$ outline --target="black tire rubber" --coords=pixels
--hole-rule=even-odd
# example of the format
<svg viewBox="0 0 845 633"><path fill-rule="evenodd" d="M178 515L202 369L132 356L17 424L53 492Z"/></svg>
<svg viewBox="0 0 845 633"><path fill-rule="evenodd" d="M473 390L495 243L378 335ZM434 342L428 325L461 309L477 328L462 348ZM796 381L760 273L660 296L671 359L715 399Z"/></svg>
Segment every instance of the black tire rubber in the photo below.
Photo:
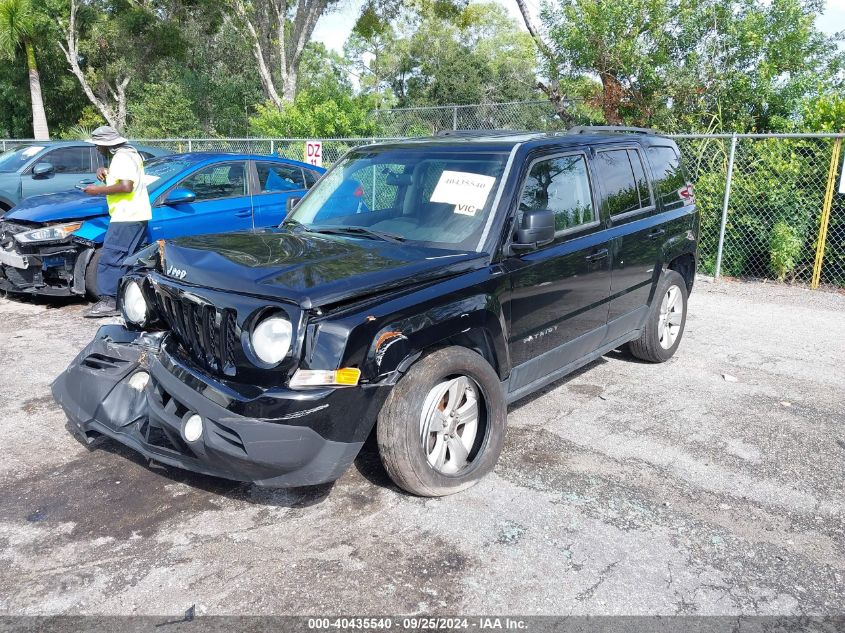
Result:
<svg viewBox="0 0 845 633"><path fill-rule="evenodd" d="M432 497L453 494L471 487L494 468L503 447L507 415L507 405L498 375L486 360L478 353L462 347L446 347L432 352L415 363L393 388L380 413L377 424L377 441L381 459L388 474L397 486L415 495ZM434 470L427 461L420 440L420 417L424 401L431 389L443 379L455 375L470 376L480 387L483 400L484 433L481 439L473 450L471 462L467 468L455 475L445 475Z"/></svg>
<svg viewBox="0 0 845 633"><path fill-rule="evenodd" d="M657 363L665 362L673 356L679 345L684 333L687 314L688 291L685 280L678 272L671 270L666 270L662 275L655 292L644 327L639 338L629 343L628 348L631 354L637 358L650 362ZM676 286L680 289L683 305L682 321L678 335L673 345L666 350L660 345L658 335L658 324L662 299L672 285Z"/></svg>
<svg viewBox="0 0 845 633"><path fill-rule="evenodd" d="M97 248L87 264L85 272L85 284L86 296L92 301L97 301L99 298L99 294L97 288L97 268L101 256L102 250L101 248Z"/></svg>

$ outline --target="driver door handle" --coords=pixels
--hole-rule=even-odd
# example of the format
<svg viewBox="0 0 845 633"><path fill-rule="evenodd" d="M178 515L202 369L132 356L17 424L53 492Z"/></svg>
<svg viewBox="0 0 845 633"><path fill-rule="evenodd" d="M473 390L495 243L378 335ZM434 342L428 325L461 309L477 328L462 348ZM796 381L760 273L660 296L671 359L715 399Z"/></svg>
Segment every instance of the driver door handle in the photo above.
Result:
<svg viewBox="0 0 845 633"><path fill-rule="evenodd" d="M593 253L587 256L586 259L588 262L592 262L599 261L608 257L609 252L607 248L604 248Z"/></svg>
<svg viewBox="0 0 845 633"><path fill-rule="evenodd" d="M252 215L252 210L250 209L246 209L248 210L243 210L235 212L234 216L242 218L251 217Z"/></svg>

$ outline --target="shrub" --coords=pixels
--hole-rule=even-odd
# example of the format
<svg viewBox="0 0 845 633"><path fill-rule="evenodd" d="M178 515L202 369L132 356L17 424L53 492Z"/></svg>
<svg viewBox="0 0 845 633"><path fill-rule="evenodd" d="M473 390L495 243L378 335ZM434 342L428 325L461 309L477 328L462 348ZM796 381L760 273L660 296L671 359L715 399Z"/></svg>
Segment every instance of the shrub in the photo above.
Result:
<svg viewBox="0 0 845 633"><path fill-rule="evenodd" d="M801 236L795 228L781 221L776 223L773 227L770 235L769 246L771 267L778 281L782 281L795 270L802 247L803 241Z"/></svg>

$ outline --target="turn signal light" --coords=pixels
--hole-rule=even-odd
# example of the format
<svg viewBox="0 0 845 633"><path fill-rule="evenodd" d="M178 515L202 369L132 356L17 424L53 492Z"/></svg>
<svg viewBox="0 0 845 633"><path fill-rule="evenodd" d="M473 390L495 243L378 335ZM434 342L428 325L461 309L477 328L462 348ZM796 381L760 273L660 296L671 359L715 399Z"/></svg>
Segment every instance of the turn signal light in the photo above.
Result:
<svg viewBox="0 0 845 633"><path fill-rule="evenodd" d="M308 370L298 369L290 380L289 387L296 388L318 386L355 386L359 383L361 371L357 368L342 368L337 370Z"/></svg>

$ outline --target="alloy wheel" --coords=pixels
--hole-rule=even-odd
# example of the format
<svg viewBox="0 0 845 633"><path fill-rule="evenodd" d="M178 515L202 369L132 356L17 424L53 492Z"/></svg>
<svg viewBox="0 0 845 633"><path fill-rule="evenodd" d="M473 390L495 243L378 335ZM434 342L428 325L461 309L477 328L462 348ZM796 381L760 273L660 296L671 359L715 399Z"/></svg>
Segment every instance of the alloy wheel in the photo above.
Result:
<svg viewBox="0 0 845 633"><path fill-rule="evenodd" d="M680 332L681 326L683 319L683 300L680 288L675 285L671 285L661 301L660 312L658 318L658 339L662 348L669 349L673 346Z"/></svg>
<svg viewBox="0 0 845 633"><path fill-rule="evenodd" d="M438 472L448 475L457 474L469 466L471 462L471 455L478 433L482 408L480 403L481 391L478 385L473 379L466 376L459 376L444 380L431 389L424 402L420 422L420 440L429 465Z"/></svg>

